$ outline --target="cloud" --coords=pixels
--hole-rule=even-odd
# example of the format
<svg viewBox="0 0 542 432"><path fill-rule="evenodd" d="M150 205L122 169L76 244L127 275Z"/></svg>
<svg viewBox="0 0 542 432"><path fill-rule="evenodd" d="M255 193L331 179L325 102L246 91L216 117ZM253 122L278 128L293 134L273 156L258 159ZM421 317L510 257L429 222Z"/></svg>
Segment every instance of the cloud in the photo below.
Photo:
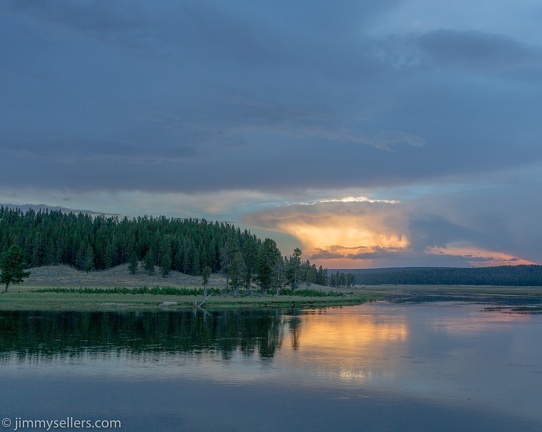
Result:
<svg viewBox="0 0 542 432"><path fill-rule="evenodd" d="M411 217L409 221L409 232L416 233L411 242L411 249L417 251L423 251L430 247L443 247L452 242L470 240L475 242L480 241L482 236L475 230L466 226L458 224L446 219L445 215L430 214L424 214L423 210L419 208L419 212ZM445 213L444 207L442 212Z"/></svg>
<svg viewBox="0 0 542 432"><path fill-rule="evenodd" d="M539 30L539 6L505 0L496 9L491 2L474 0L468 8L417 1L388 0L377 2L348 0L332 4L325 1L275 2L149 1L7 0L0 3L1 40L0 97L0 182L7 192L17 191L20 202L60 203L63 196L82 197L75 205L85 209L84 197L113 213L183 212L208 217L222 211L227 219L246 213L246 222L299 237L315 256L350 256L355 263L468 263L466 256L426 253L459 244L541 263L536 223L542 210L538 197L542 159L540 105L542 98L542 37ZM422 189L432 192L420 197L415 194ZM449 185L457 185L458 191L449 194Z"/></svg>
<svg viewBox="0 0 542 432"><path fill-rule="evenodd" d="M327 260L340 259L344 262L345 261L371 260L369 261L378 260L383 261L391 259L396 259L401 253L405 253L405 248L368 247L364 246L356 247L346 247L338 245L332 245L326 249L316 248L309 252L308 259L315 260ZM361 266L365 267L362 263Z"/></svg>
<svg viewBox="0 0 542 432"><path fill-rule="evenodd" d="M344 258L344 255L343 255L339 253L330 251L331 250L326 250L319 248L315 248L312 252L308 259L313 260L326 260L338 258Z"/></svg>
<svg viewBox="0 0 542 432"><path fill-rule="evenodd" d="M241 220L248 225L291 234L300 241L306 257L328 266L343 268L435 265L440 266L477 266L530 264L542 261L538 246L541 239L536 233L536 221L526 216L536 210L539 203L525 200L538 187L534 184L516 196L516 202L502 201L500 193L508 194L507 187L500 184L476 188L470 186L452 188L445 194L434 192L404 200L367 198L363 196L350 196L342 198L324 198L303 203L280 206L243 215ZM487 210L481 213L480 204Z"/></svg>
<svg viewBox="0 0 542 432"><path fill-rule="evenodd" d="M153 164L165 161L183 160L197 156L197 149L191 146L157 147L135 147L127 143L91 141L82 141L76 142L58 142L42 143L38 146L11 143L0 144L1 151L23 158L35 158L41 161L48 160L69 165L78 165L93 162L110 164L115 163Z"/></svg>
<svg viewBox="0 0 542 432"><path fill-rule="evenodd" d="M359 259L363 256L375 256L385 250L392 251L405 250L409 244L409 237L405 231L406 220L395 207L400 204L391 201L370 199L362 197L327 200L310 204L296 204L244 215L242 221L249 225L289 233L301 241L307 255L312 259L329 259L336 258Z"/></svg>
<svg viewBox="0 0 542 432"><path fill-rule="evenodd" d="M152 21L149 17L148 11L144 11L137 3L120 0L113 2L105 0L78 1L62 0L52 0L46 3L38 0L8 0L3 3L3 7L15 13L30 16L37 20L49 23L54 26L65 28L72 32L86 35L105 43L120 43L126 46L134 48L138 46L140 41L147 37L152 28Z"/></svg>
<svg viewBox="0 0 542 432"><path fill-rule="evenodd" d="M397 200L374 199L363 196L348 196L343 198L326 198L315 201L304 203L297 203L300 205L314 205L328 203L382 203L395 204L401 202Z"/></svg>
<svg viewBox="0 0 542 432"><path fill-rule="evenodd" d="M519 258L505 253L480 249L473 245L465 244L456 244L452 243L444 247L435 247L429 248L425 251L428 254L444 256L453 256L462 257L473 267L495 266L516 265L528 265L537 264L536 262Z"/></svg>
<svg viewBox="0 0 542 432"><path fill-rule="evenodd" d="M440 29L428 32L418 37L417 41L420 48L428 55L430 60L439 66L459 68L490 74L502 73L509 71L517 71L528 68L542 71L542 48L519 42L510 37L498 34L493 34L477 31L461 31L445 29Z"/></svg>
<svg viewBox="0 0 542 432"><path fill-rule="evenodd" d="M247 189L285 194L292 190L384 187L434 181L447 176L490 172L542 159L542 151L536 140L542 131L537 114L542 86L520 74L537 69L540 48L497 33L438 28L415 34L374 33L372 23L385 22L391 12L402 8L401 2L343 2L332 7L324 3L235 3L225 6L215 2L167 2L159 3L56 0L50 3L24 0L3 2L0 8L0 23L6 32L0 44L6 60L0 66L0 77L9 81L0 105L3 126L0 137L5 184L15 187L39 185L45 189L64 187L76 191L103 190L139 190L189 193ZM501 73L498 83L478 79L481 70L493 74L502 69L518 72L513 78ZM23 164L32 168L25 172L12 168Z"/></svg>

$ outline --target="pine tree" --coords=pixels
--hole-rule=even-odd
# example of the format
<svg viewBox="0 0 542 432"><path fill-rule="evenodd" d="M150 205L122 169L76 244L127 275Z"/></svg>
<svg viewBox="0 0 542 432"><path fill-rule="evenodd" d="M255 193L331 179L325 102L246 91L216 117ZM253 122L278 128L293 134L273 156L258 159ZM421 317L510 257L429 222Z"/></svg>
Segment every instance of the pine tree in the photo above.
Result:
<svg viewBox="0 0 542 432"><path fill-rule="evenodd" d="M199 251L195 248L193 255L193 257L191 275L196 276L201 274L201 270L200 257Z"/></svg>
<svg viewBox="0 0 542 432"><path fill-rule="evenodd" d="M92 246L89 244L86 250L83 268L87 273L94 269L94 252Z"/></svg>
<svg viewBox="0 0 542 432"><path fill-rule="evenodd" d="M163 278L169 275L171 270L172 265L172 261L170 256L171 255L167 254L166 255L162 255L160 268L160 272Z"/></svg>
<svg viewBox="0 0 542 432"><path fill-rule="evenodd" d="M263 291L266 292L272 287L277 285L277 281L276 278L281 260L280 252L276 244L272 239L266 238L263 243L258 258L258 273L257 278Z"/></svg>
<svg viewBox="0 0 542 432"><path fill-rule="evenodd" d="M112 244L113 243L108 242L105 249L104 263L106 269L113 267L114 263L114 248Z"/></svg>
<svg viewBox="0 0 542 432"><path fill-rule="evenodd" d="M207 287L210 275L211 275L211 271L212 271L210 266L207 266L203 268L202 274L203 282L202 282L204 289L204 296L206 299L207 295Z"/></svg>
<svg viewBox="0 0 542 432"><path fill-rule="evenodd" d="M135 251L133 251L130 258L130 263L128 267L130 273L135 275L138 269L138 262L137 255Z"/></svg>
<svg viewBox="0 0 542 432"><path fill-rule="evenodd" d="M153 249L151 249L153 248L149 249L144 259L144 266L149 275L153 275L155 271L155 257Z"/></svg>
<svg viewBox="0 0 542 432"><path fill-rule="evenodd" d="M2 273L0 277L0 283L5 283L5 292L7 292L8 288L11 283L16 284L22 283L24 278L30 277L30 272L24 271L25 267L24 252L22 248L13 244L9 249L0 256L0 269Z"/></svg>
<svg viewBox="0 0 542 432"><path fill-rule="evenodd" d="M239 292L239 287L243 281L243 276L246 271L246 267L242 256L240 252L236 251L233 256L230 266L229 275L231 280L231 284L237 295Z"/></svg>
<svg viewBox="0 0 542 432"><path fill-rule="evenodd" d="M286 275L289 282L293 292L298 287L298 283L300 278L301 263L301 259L302 251L297 247L291 257L287 258L286 267Z"/></svg>

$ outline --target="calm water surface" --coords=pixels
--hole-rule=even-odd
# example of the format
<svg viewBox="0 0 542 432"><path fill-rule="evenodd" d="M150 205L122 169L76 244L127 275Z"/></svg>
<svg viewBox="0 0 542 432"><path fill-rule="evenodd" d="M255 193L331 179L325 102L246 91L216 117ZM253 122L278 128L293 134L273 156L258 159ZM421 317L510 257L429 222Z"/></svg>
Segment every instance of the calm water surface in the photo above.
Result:
<svg viewBox="0 0 542 432"><path fill-rule="evenodd" d="M12 426L3 430L14 430L14 419L59 419L68 418L121 420L123 431L438 431L542 431L542 315L509 314L500 312L482 312L480 304L449 303L402 305L382 303L313 311L231 311L206 315L174 312L144 313L0 313L0 417L12 419Z"/></svg>

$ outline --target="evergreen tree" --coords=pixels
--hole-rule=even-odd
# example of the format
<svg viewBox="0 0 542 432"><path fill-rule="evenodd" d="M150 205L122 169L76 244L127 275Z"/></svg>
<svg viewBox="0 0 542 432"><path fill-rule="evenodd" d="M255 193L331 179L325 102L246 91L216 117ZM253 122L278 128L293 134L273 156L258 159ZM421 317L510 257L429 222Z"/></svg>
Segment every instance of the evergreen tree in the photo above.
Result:
<svg viewBox="0 0 542 432"><path fill-rule="evenodd" d="M95 258L93 249L91 245L88 245L85 255L83 268L87 273L94 269L94 258Z"/></svg>
<svg viewBox="0 0 542 432"><path fill-rule="evenodd" d="M243 258L240 252L236 251L233 256L230 266L229 276L231 280L231 284L233 288L238 295L239 292L239 287L243 282L243 275L245 274L246 268Z"/></svg>
<svg viewBox="0 0 542 432"><path fill-rule="evenodd" d="M146 271L147 271L149 275L153 275L155 271L155 257L153 249L151 249L153 248L149 249L144 259L144 267Z"/></svg>
<svg viewBox="0 0 542 432"><path fill-rule="evenodd" d="M165 277L169 275L171 270L172 263L171 258L169 254L164 255L166 256L162 256L160 270L162 277Z"/></svg>
<svg viewBox="0 0 542 432"><path fill-rule="evenodd" d="M196 276L201 274L201 271L200 256L199 252L196 248L194 251L192 265L191 275Z"/></svg>
<svg viewBox="0 0 542 432"><path fill-rule="evenodd" d="M128 267L129 272L132 274L136 274L136 273L138 269L138 260L137 255L135 251L133 251L130 258L130 263Z"/></svg>
<svg viewBox="0 0 542 432"><path fill-rule="evenodd" d="M183 259L182 272L186 274L189 274L191 270L191 262L189 249L185 244L183 252Z"/></svg>
<svg viewBox="0 0 542 432"><path fill-rule="evenodd" d="M277 285L277 276L280 264L281 264L281 257L280 252L276 244L272 239L266 238L263 243L258 258L258 273L257 278L263 291L266 292L271 288Z"/></svg>
<svg viewBox="0 0 542 432"><path fill-rule="evenodd" d="M66 264L85 271L106 269L125 263L132 264L130 272L138 269L132 262L134 251L138 260L147 258L145 269L152 274L155 265L168 264L167 254L172 261L171 268L188 274L199 275L206 266L210 266L213 272L223 271L229 282L230 267L236 252L240 252L244 263L241 285L249 289L253 281L263 282L267 276L258 277L261 264L259 258L263 244L256 236L226 223L192 219L170 219L163 217L142 216L133 219L90 215L81 213L67 213L59 211L38 211L30 210L25 213L17 209L11 209L0 206L0 252L8 250L11 245L20 245L23 250L23 257L26 267L56 264ZM276 264L274 279L270 285L279 287L283 285L282 258ZM297 282L306 280L304 262L297 274ZM522 283L533 282L533 278L522 277ZM148 251L153 253L147 257Z"/></svg>
<svg viewBox="0 0 542 432"><path fill-rule="evenodd" d="M30 277L30 272L25 271L24 251L20 246L12 245L9 249L0 256L0 271L1 269L0 283L5 283L5 292L7 292L8 288L11 283L16 284L22 283L24 278Z"/></svg>
<svg viewBox="0 0 542 432"><path fill-rule="evenodd" d="M206 299L207 295L207 287L210 275L211 275L211 267L209 266L205 266L202 272L202 276L203 280L202 284L204 288L204 296Z"/></svg>
<svg viewBox="0 0 542 432"><path fill-rule="evenodd" d="M299 279L301 267L301 259L302 251L298 248L296 248L291 256L287 259L286 266L286 275L289 282L293 292L298 286Z"/></svg>
<svg viewBox="0 0 542 432"><path fill-rule="evenodd" d="M238 249L231 239L227 239L224 246L220 252L220 261L222 272L226 277L226 291L230 290L229 289L230 275L230 269L234 254L236 253Z"/></svg>
<svg viewBox="0 0 542 432"><path fill-rule="evenodd" d="M253 279L257 272L258 258L258 252L260 245L260 243L256 236L252 236L246 231L247 236L243 242L241 247L241 251L245 265L244 284L246 289L250 291L251 284Z"/></svg>
<svg viewBox="0 0 542 432"><path fill-rule="evenodd" d="M104 264L106 269L114 266L115 259L114 254L114 247L112 243L108 242L105 249ZM137 258L136 261L137 263Z"/></svg>

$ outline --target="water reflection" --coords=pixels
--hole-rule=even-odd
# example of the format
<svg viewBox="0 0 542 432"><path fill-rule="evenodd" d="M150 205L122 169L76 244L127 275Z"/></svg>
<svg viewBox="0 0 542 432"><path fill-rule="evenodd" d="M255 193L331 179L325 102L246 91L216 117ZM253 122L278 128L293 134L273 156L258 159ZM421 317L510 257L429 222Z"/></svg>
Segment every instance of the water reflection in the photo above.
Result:
<svg viewBox="0 0 542 432"><path fill-rule="evenodd" d="M65 354L71 357L111 351L127 351L134 354L143 353L180 353L217 352L226 360L238 351L249 357L256 353L262 358L272 358L281 346L283 338L284 319L278 312L246 311L229 311L213 314L209 316L187 312L106 313L102 312L3 312L0 316L0 360L8 355L25 361L30 357L44 357Z"/></svg>
<svg viewBox="0 0 542 432"><path fill-rule="evenodd" d="M373 313L370 308L361 307L353 314L351 308L339 308L308 312L300 316L293 316L288 321L289 331L285 336L285 346L291 346L292 350L281 349L278 357L281 362L292 365L296 370L295 377L289 378L304 385L321 386L333 381L334 385L347 384L359 385L368 381L388 380L395 375L402 357L397 353L402 353L409 336L408 327L404 316L389 317L384 318Z"/></svg>
<svg viewBox="0 0 542 432"><path fill-rule="evenodd" d="M516 430L538 430L542 423L539 407L542 391L542 345L536 343L542 336L542 316L480 312L480 306L447 303L407 305L379 304L309 311L227 311L209 314L187 312L125 313L59 313L13 312L0 314L0 384L12 392L3 402L9 404L13 395L21 399L47 392L52 384L60 392L52 398L60 406L68 402L62 395L81 381L94 386L87 399L96 400L95 395L116 391L119 407L149 404L149 411L171 404L170 413L185 412L184 420L202 430L201 417L210 415L207 411L190 423L190 413L202 406L197 401L210 399L224 407L216 416L217 423L206 425L217 430L224 418L250 418L252 411L268 417L269 425L276 426L279 419L264 408L282 404L284 412L291 412L289 420L298 425L299 402L318 428L317 419L331 428L336 422L335 413L329 406L342 411L343 430L353 430L358 423L373 417L373 430L403 430L403 417L427 420L426 412L440 413L453 428L442 427L438 430L495 430L499 429L467 427L480 424L479 413L485 413L484 425L500 425L505 418L508 429L518 419L535 423L536 429L523 426ZM231 420L230 429L253 430L241 423ZM143 389L140 393L123 391L127 384ZM108 411L109 407L96 402L96 412ZM460 429L456 421L466 415L469 420ZM378 428L384 418L390 419L389 428ZM35 406L40 408L40 399L36 396ZM397 411L390 413L390 403Z"/></svg>

